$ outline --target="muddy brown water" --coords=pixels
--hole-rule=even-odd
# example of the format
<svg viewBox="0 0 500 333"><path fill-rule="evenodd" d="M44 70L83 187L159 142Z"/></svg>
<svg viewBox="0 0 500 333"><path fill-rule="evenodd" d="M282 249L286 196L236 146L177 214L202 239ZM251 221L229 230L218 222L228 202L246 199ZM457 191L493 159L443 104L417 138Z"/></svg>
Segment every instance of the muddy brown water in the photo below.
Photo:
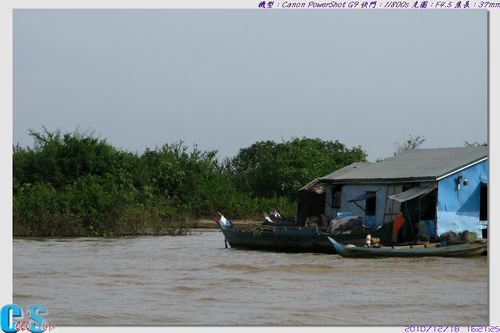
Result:
<svg viewBox="0 0 500 333"><path fill-rule="evenodd" d="M302 253L296 254L230 249L224 249L223 235L218 231L199 230L188 236L166 236L100 239L96 238L50 239L14 239L14 302L24 306L35 303L44 304L48 310L47 320L59 326L188 325L364 325L488 325L488 257L460 258L411 258L347 259L337 255Z"/></svg>

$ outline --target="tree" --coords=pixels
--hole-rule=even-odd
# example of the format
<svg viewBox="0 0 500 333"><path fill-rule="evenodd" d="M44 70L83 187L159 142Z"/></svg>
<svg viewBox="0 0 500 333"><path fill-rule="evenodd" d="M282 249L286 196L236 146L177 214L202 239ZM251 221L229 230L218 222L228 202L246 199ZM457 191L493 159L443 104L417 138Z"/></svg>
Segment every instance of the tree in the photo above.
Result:
<svg viewBox="0 0 500 333"><path fill-rule="evenodd" d="M409 137L401 142L397 142L394 144L395 150L393 155L395 156L407 151L412 150L416 148L426 141L426 137L418 135L417 136L409 135Z"/></svg>
<svg viewBox="0 0 500 333"><path fill-rule="evenodd" d="M247 148L241 149L238 155L232 159L218 160L216 151L202 151L195 146L191 149L181 141L146 150L141 154L133 153L115 148L105 140L94 137L92 133L63 133L58 130L51 132L45 128L41 131L29 131L34 140L34 146L24 148L19 145L13 147L13 218L14 236L84 236L128 235L146 233L184 233L188 218L210 216L216 211L228 211L232 217L255 217L263 211L275 207L287 215L293 215L296 209L295 194L299 188L310 181L351 163L366 160L366 153L359 147L349 148L337 141L326 141L318 139L297 138L279 143L268 141L258 142Z"/></svg>
<svg viewBox="0 0 500 333"><path fill-rule="evenodd" d="M464 147L474 147L487 146L487 143L485 142L481 144L476 141L472 142L473 143L466 141L464 143Z"/></svg>
<svg viewBox="0 0 500 333"><path fill-rule="evenodd" d="M315 178L325 175L354 162L361 162L366 161L367 154L360 146L349 148L338 141L326 141L316 138L295 138L279 143L272 141L260 141L247 148L241 149L231 162L230 170L235 183L238 188L255 196L271 197L276 196L285 196L291 198L295 196L298 189Z"/></svg>

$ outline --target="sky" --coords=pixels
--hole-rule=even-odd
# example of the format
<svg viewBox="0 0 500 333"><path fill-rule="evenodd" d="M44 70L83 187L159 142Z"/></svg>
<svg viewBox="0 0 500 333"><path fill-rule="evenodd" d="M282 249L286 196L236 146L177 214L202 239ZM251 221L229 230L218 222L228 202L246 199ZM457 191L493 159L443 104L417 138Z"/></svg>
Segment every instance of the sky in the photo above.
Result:
<svg viewBox="0 0 500 333"><path fill-rule="evenodd" d="M93 132L118 148L141 153L144 149L182 140L188 145L197 144L200 149L218 150L220 158L234 156L240 149L262 140L282 141L295 137L314 137L326 140L338 140L350 147L360 145L367 153L370 161L391 156L395 149L394 145L410 135L421 135L427 139L421 148L464 146L464 142L487 142L487 15L485 11L315 10L155 10L52 10L16 9L13 16L14 83L13 144L33 145L28 129L40 130L44 126L51 130Z"/></svg>

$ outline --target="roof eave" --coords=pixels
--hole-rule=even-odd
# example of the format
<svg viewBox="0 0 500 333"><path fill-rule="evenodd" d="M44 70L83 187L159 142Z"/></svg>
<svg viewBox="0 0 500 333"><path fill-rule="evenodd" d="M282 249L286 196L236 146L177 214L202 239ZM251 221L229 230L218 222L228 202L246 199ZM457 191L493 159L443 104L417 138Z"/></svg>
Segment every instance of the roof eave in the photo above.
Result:
<svg viewBox="0 0 500 333"><path fill-rule="evenodd" d="M436 177L430 176L429 177L401 178L394 178L372 179L344 179L330 180L324 179L325 182L329 182L333 184L382 184L401 183L424 182L434 182L437 180Z"/></svg>
<svg viewBox="0 0 500 333"><path fill-rule="evenodd" d="M454 170L448 172L444 174L437 177L436 176L436 180L440 180L449 176L453 174L461 171L470 167L474 165L482 162L488 159L488 156L484 157L483 157L473 162L467 164L463 166L459 167Z"/></svg>

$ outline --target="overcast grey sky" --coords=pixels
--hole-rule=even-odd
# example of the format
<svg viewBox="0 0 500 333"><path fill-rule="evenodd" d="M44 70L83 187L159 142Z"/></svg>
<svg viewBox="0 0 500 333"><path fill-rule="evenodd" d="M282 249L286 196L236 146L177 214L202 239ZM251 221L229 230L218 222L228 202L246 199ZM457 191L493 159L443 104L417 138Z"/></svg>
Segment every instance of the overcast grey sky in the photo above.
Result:
<svg viewBox="0 0 500 333"><path fill-rule="evenodd" d="M235 155L239 149L261 140L280 140L303 136L340 141L350 146L361 145L372 160L392 155L395 142L410 134L423 135L428 139L422 147L441 147L462 146L465 141L485 142L487 137L487 16L485 11L311 10L14 10L14 144L32 145L27 129L56 128L66 131L91 129L119 148L140 152L146 148L183 139L189 145L196 143L203 149L217 149L220 157Z"/></svg>

